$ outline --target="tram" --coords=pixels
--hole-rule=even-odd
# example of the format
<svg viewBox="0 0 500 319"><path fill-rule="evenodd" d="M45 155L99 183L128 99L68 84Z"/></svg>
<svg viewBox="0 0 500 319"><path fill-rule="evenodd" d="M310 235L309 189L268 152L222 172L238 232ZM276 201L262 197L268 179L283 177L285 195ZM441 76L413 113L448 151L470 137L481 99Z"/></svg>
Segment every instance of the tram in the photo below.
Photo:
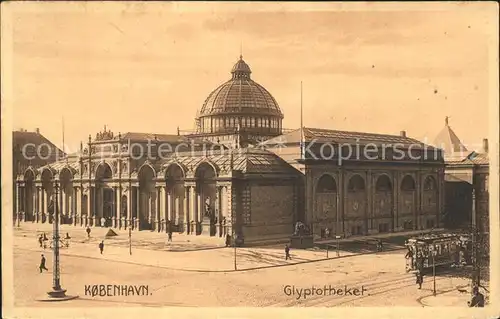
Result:
<svg viewBox="0 0 500 319"><path fill-rule="evenodd" d="M454 234L432 234L419 237L408 239L405 245L408 250L405 256L406 260L406 272L414 272L418 270L425 271L435 266L439 266L466 265L471 263L471 259L472 243L470 237L466 235Z"/></svg>

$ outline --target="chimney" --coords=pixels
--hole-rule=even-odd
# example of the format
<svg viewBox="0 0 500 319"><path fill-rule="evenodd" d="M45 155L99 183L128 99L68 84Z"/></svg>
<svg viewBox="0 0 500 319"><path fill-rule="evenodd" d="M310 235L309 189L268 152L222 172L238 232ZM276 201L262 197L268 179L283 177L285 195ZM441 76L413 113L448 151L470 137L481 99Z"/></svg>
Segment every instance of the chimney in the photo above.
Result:
<svg viewBox="0 0 500 319"><path fill-rule="evenodd" d="M400 131L400 136L402 137L406 137L406 131L402 130L404 131Z"/></svg>
<svg viewBox="0 0 500 319"><path fill-rule="evenodd" d="M35 131L37 134L40 134L40 129L38 128L36 128Z"/></svg>
<svg viewBox="0 0 500 319"><path fill-rule="evenodd" d="M484 153L488 153L488 140L489 139L485 138L483 140L483 151Z"/></svg>

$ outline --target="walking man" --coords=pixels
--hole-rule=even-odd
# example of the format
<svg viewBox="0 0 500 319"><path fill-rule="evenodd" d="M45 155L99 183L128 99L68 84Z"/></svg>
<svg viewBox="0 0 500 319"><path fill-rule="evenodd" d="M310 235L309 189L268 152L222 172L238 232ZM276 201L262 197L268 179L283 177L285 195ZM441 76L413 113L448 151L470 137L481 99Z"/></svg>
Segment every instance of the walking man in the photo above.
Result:
<svg viewBox="0 0 500 319"><path fill-rule="evenodd" d="M420 285L419 286L418 290L419 289L421 289L423 282L423 276L421 272L419 271L417 271L416 274L416 284Z"/></svg>
<svg viewBox="0 0 500 319"><path fill-rule="evenodd" d="M169 231L168 234L168 242L172 242L172 231Z"/></svg>
<svg viewBox="0 0 500 319"><path fill-rule="evenodd" d="M41 249L43 246L43 237L41 234L38 239L40 247Z"/></svg>
<svg viewBox="0 0 500 319"><path fill-rule="evenodd" d="M102 254L103 253L104 245L104 241L100 241L102 242L99 244L100 253Z"/></svg>
<svg viewBox="0 0 500 319"><path fill-rule="evenodd" d="M86 230L88 237L88 239L90 239L90 235L91 231L90 227L87 226Z"/></svg>
<svg viewBox="0 0 500 319"><path fill-rule="evenodd" d="M286 245L285 248L285 260L286 260L290 259L291 261L290 253L290 249L288 245Z"/></svg>
<svg viewBox="0 0 500 319"><path fill-rule="evenodd" d="M484 295L480 293L478 287L476 286L474 286L473 291L473 296L471 300L471 301L468 302L468 306L471 307L484 307Z"/></svg>
<svg viewBox="0 0 500 319"><path fill-rule="evenodd" d="M47 269L45 264L46 262L46 260L43 254L41 255L41 259L39 267L40 273L44 272L42 271L44 270L48 271L48 269Z"/></svg>

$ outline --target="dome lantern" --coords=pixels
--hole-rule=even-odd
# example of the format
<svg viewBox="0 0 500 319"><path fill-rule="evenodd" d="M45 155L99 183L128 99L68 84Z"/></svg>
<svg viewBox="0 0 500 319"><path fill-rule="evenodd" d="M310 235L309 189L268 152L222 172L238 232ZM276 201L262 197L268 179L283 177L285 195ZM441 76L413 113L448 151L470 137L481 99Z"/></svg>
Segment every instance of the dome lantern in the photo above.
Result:
<svg viewBox="0 0 500 319"><path fill-rule="evenodd" d="M259 141L274 137L282 134L282 120L284 116L278 104L272 95L262 86L250 78L251 69L241 56L231 70L232 77L214 90L209 94L196 118L196 135L215 141L219 140L223 143L228 143L234 138L237 144L242 145L254 144Z"/></svg>
<svg viewBox="0 0 500 319"><path fill-rule="evenodd" d="M250 79L250 76L251 72L250 68L243 59L242 55L240 55L240 59L239 60L233 67L232 72L231 70L232 75L232 79Z"/></svg>

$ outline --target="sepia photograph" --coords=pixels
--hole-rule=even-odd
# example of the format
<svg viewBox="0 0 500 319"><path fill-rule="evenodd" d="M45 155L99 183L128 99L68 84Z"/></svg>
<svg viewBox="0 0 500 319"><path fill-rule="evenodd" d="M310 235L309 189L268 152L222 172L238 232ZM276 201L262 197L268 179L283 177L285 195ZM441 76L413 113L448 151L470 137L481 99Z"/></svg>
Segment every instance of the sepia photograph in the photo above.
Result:
<svg viewBox="0 0 500 319"><path fill-rule="evenodd" d="M447 307L442 317L487 318L498 304L500 233L498 201L498 4L491 2L379 3L155 2L14 2L2 3L2 259L3 303L11 308L6 318L44 318L71 307L71 317L86 318L145 306L174 317L170 309L201 307L224 309L239 308L280 309L365 309L364 317L375 316L366 309L406 307L400 316Z"/></svg>

